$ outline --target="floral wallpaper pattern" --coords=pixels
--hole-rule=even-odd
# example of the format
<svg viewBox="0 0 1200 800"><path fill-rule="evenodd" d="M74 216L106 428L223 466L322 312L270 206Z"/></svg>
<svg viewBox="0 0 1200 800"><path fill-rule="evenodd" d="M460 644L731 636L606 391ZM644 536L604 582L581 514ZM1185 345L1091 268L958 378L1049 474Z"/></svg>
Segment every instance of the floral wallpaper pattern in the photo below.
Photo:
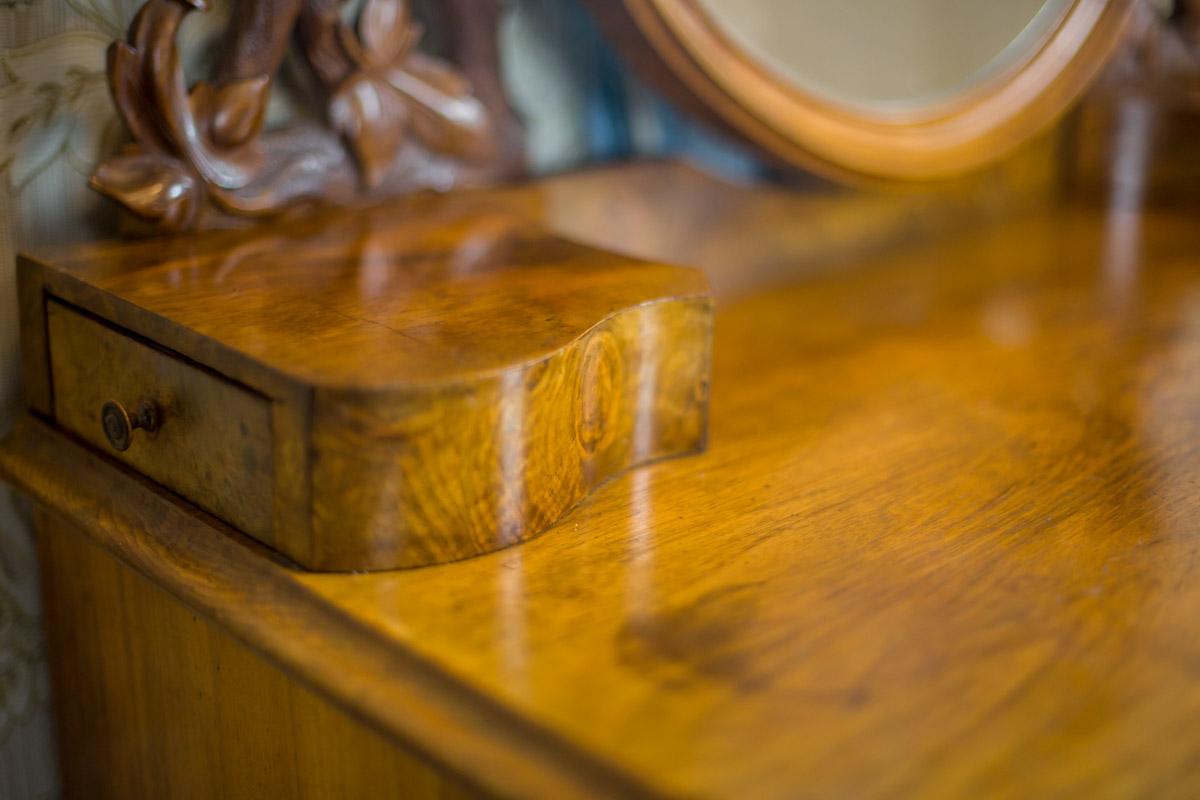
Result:
<svg viewBox="0 0 1200 800"><path fill-rule="evenodd" d="M9 430L18 409L14 252L35 240L59 240L94 235L100 226L99 201L87 191L86 176L99 157L117 144L122 133L107 94L104 72L106 46L133 16L135 0L0 0L0 433ZM40 627L35 550L26 505L9 487L0 485L0 798L47 798L58 796L49 692Z"/></svg>
<svg viewBox="0 0 1200 800"><path fill-rule="evenodd" d="M107 93L104 72L104 48L111 39L90 31L73 31L10 50L0 57L0 74L3 78L0 100L5 109L6 127L0 146L0 172L4 175L9 196L15 196L57 159L64 159L74 169L84 176L96 161L103 142L116 134L117 124Z"/></svg>

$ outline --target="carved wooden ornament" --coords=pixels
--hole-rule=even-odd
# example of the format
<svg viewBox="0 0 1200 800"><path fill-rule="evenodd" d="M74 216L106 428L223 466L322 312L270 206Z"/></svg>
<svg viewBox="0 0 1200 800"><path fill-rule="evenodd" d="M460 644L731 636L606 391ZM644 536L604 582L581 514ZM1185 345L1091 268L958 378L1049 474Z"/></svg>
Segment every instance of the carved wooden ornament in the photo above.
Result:
<svg viewBox="0 0 1200 800"><path fill-rule="evenodd" d="M472 82L448 63L415 50L422 31L405 0L365 0L354 25L343 20L341 0L236 0L217 77L186 88L177 39L179 27L189 12L206 9L208 0L148 0L133 20L126 41L115 41L109 49L108 76L114 101L134 141L128 148L100 164L91 179L92 186L157 226L170 230L227 226L240 217L263 215L318 201L342 203L359 198L430 187L440 189L496 177L518 164L515 124L498 90L474 94ZM324 105L321 120L263 132L271 84L292 39ZM496 83L493 50L482 55L459 52L459 61L476 66L474 78ZM453 22L459 27L494 24L496 7L489 1ZM476 45L488 37L462 35L462 43Z"/></svg>

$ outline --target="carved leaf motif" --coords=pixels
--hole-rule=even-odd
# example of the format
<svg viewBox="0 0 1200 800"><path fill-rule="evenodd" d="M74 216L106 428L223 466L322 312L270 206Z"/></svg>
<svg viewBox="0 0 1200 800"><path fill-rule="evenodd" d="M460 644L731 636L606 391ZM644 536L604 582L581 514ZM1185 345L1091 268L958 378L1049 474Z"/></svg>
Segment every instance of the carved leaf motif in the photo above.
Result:
<svg viewBox="0 0 1200 800"><path fill-rule="evenodd" d="M198 210L203 190L193 173L181 161L165 158L160 154L133 151L106 160L92 176L91 184L94 188L120 202L139 215L170 230L183 230L191 224Z"/></svg>
<svg viewBox="0 0 1200 800"><path fill-rule="evenodd" d="M141 74L141 54L126 42L118 41L112 43L108 51L108 73L110 88L116 107L133 139L146 148L166 151L170 149L170 144L164 138L155 124L147 118L144 99L146 95Z"/></svg>
<svg viewBox="0 0 1200 800"><path fill-rule="evenodd" d="M478 160L493 157L495 150L495 139L490 116L484 104L472 94L470 82L440 61L420 53L413 53L402 66L388 71L386 77L389 85L404 96L411 109L413 131L426 145L436 150Z"/></svg>
<svg viewBox="0 0 1200 800"><path fill-rule="evenodd" d="M369 74L358 74L346 81L333 95L330 105L330 115L333 125L345 138L353 150L362 170L364 181L368 187L377 187L384 178L405 138L409 125L409 113L401 97L386 83Z"/></svg>
<svg viewBox="0 0 1200 800"><path fill-rule="evenodd" d="M233 82L217 88L201 81L193 89L191 95L193 112L199 118L208 120L210 136L214 144L222 148L232 148L248 142L260 133L265 119L271 77L264 75Z"/></svg>
<svg viewBox="0 0 1200 800"><path fill-rule="evenodd" d="M93 186L166 229L211 223L223 216L264 214L319 197L340 202L394 180L397 188L446 184L464 175L487 174L494 151L489 106L472 95L471 84L448 65L414 50L422 32L411 16L411 0L363 0L354 25L339 13L346 0L234 0L243 6L230 24L247 24L235 38L245 44L235 59L218 71L222 81L187 88L177 38L187 13L207 7L209 0L145 0L123 40L109 49L108 76L112 96L136 145L94 173ZM325 122L264 133L271 79L293 33L329 101Z"/></svg>
<svg viewBox="0 0 1200 800"><path fill-rule="evenodd" d="M362 46L363 67L383 67L393 64L407 52L420 35L420 31L410 20L410 11L406 0L366 0L358 20L358 37Z"/></svg>

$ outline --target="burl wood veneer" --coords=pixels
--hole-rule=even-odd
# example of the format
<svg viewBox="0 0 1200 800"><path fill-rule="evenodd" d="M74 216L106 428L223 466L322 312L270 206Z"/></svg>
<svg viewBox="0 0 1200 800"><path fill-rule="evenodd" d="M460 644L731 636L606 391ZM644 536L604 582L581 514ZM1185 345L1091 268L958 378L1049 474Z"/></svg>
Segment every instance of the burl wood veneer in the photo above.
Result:
<svg viewBox="0 0 1200 800"><path fill-rule="evenodd" d="M228 232L131 244L101 244L21 259L26 378L33 410L310 569L357 570L428 564L472 556L515 543L545 529L602 482L632 465L702 449L705 439L711 312L706 282L698 271L619 256L555 237L481 196L421 197L248 232ZM100 411L111 400L133 417L138 404L151 404L158 424L132 432L128 449L112 448Z"/></svg>
<svg viewBox="0 0 1200 800"><path fill-rule="evenodd" d="M896 242L815 276L802 253L823 252L833 225L796 235L793 219L839 219L820 210L853 198L800 199L760 234L741 254L721 213L738 193L658 166L637 170L676 222L675 190L720 293L714 347L710 445L703 454L634 469L602 486L548 533L503 551L429 568L354 574L303 571L43 421L27 418L0 448L0 472L37 503L54 685L70 797L316 796L415 797L473 787L507 797L1189 797L1200 782L1200 656L1195 622L1200 612L1200 449L1200 233L1195 202L1143 207L1135 194L1101 207L1096 195L990 223L962 225L922 243ZM632 173L625 170L564 177L511 194L550 218L575 213L573 225L599 239L613 223L580 195L622 199ZM751 259L769 286L720 279ZM800 266L789 283L766 256L791 252ZM97 707L114 716L87 725Z"/></svg>
<svg viewBox="0 0 1200 800"><path fill-rule="evenodd" d="M171 712L160 684L209 691L223 718L238 718L241 746L272 755L269 787L322 769L341 775L343 759L380 777L358 796L383 797L395 782L386 751L349 734L311 739L310 714L281 699L283 681L228 653L225 644L186 645L197 661L171 661L180 629L206 638L219 629L395 747L397 769L407 750L493 795L517 797L1187 797L1200 781L1200 652L1195 626L1200 609L1200 449L1200 278L1196 206L1164 209L1099 208L1085 201L864 256L843 270L718 302L710 446L705 453L628 472L595 492L550 532L507 550L430 568L351 574L302 571L34 419L0 449L0 472L67 524L41 517L52 610L51 653L70 660L54 686L57 702L126 709L125 738L73 723L63 747L113 765L84 796L154 797L160 775L193 775L206 788L217 756L173 749L200 730L154 735L153 725ZM140 573L212 626L176 625L182 613L140 606L148 594L126 572ZM93 625L146 644L121 652L90 645ZM240 756L222 777L247 796L259 796ZM119 785L131 757L152 765L144 783ZM186 684L156 671L165 660L191 672ZM120 568L91 553L80 531L118 559ZM153 684L93 677L151 673ZM128 673L107 671L122 656L134 662ZM235 661L245 681L224 678Z"/></svg>

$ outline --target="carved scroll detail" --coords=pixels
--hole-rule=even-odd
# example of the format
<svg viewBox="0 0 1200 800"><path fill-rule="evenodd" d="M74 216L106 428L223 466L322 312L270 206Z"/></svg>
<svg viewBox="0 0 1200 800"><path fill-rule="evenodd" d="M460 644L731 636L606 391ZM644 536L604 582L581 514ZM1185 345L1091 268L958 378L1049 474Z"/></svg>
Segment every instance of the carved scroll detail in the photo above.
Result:
<svg viewBox="0 0 1200 800"><path fill-rule="evenodd" d="M133 21L126 40L114 42L109 51L108 76L113 99L134 141L130 147L100 164L92 178L92 186L159 227L173 230L226 225L241 217L264 215L311 202L345 203L358 197L484 180L512 170L519 160L510 146L512 118L500 98L486 104L473 94L470 82L447 63L415 50L422 29L412 18L407 0L366 0L354 25L342 20L341 0L236 0L222 67L215 83L201 82L187 90L178 49L178 30L187 13L206 8L207 0L147 0ZM324 123L305 123L277 131L263 132L270 87L294 32L301 58L310 68L322 95Z"/></svg>

